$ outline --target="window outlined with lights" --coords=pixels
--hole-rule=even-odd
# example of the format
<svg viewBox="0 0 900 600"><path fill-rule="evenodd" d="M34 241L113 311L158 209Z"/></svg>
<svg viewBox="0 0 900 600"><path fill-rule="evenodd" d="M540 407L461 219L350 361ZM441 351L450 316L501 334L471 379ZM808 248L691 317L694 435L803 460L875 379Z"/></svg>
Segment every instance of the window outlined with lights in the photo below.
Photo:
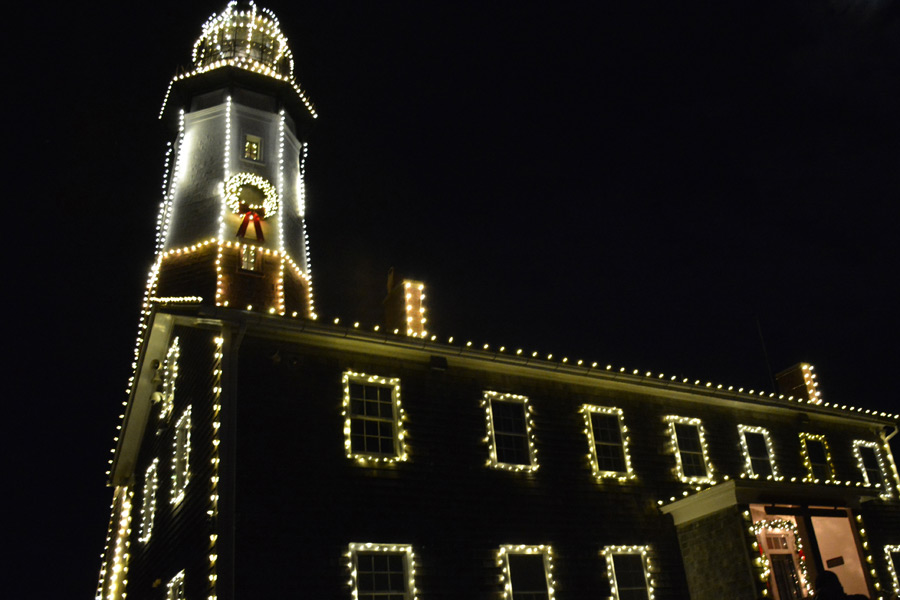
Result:
<svg viewBox="0 0 900 600"><path fill-rule="evenodd" d="M893 591L895 594L900 594L900 570L900 544L884 545L884 552L886 565L891 578Z"/></svg>
<svg viewBox="0 0 900 600"><path fill-rule="evenodd" d="M415 556L411 545L404 544L351 543L346 554L349 563L351 592L354 600L417 600L417 593L415 585Z"/></svg>
<svg viewBox="0 0 900 600"><path fill-rule="evenodd" d="M877 442L861 440L853 440L853 453L857 461L857 465L863 477L865 484L872 487L880 488L882 497L886 499L893 497L887 468L885 464L882 450Z"/></svg>
<svg viewBox="0 0 900 600"><path fill-rule="evenodd" d="M167 584L166 593L166 600L185 600L185 585L184 581L185 577L185 571L182 570L174 576Z"/></svg>
<svg viewBox="0 0 900 600"><path fill-rule="evenodd" d="M140 529L139 530L138 540L145 543L150 540L156 511L156 500L158 485L158 459L154 458L145 473L142 499Z"/></svg>
<svg viewBox="0 0 900 600"><path fill-rule="evenodd" d="M745 462L744 476L753 479L763 479L778 480L782 479L778 471L773 445L769 432L766 428L740 424L738 428L740 443Z"/></svg>
<svg viewBox="0 0 900 600"><path fill-rule="evenodd" d="M698 418L691 418L672 415L668 415L664 419L667 423L670 436L671 449L676 459L676 469L677 475L681 481L692 484L705 483L714 483L713 475L714 471L710 460L702 421Z"/></svg>
<svg viewBox="0 0 900 600"><path fill-rule="evenodd" d="M501 580L502 592L504 600L555 600L555 583L553 575L553 551L551 545L502 545L498 550L496 556L497 565L501 570Z"/></svg>
<svg viewBox="0 0 900 600"><path fill-rule="evenodd" d="M531 416L532 408L527 397L514 394L485 391L482 400L482 405L485 411L487 434L485 440L488 444L489 457L487 463L490 467L503 470L533 472L538 469L537 452L534 441L534 424Z"/></svg>
<svg viewBox="0 0 900 600"><path fill-rule="evenodd" d="M405 461L409 458L403 421L407 420L400 399L400 379L390 378L348 371L343 374L343 404L342 415L344 419L345 455L361 464L388 464Z"/></svg>
<svg viewBox="0 0 900 600"><path fill-rule="evenodd" d="M589 458L593 474L598 480L613 479L624 481L635 479L628 449L628 430L624 422L624 414L621 408L585 404L579 409L585 420L585 431L589 448Z"/></svg>
<svg viewBox="0 0 900 600"><path fill-rule="evenodd" d="M162 381L160 387L160 420L167 420L173 412L176 387L176 382L179 370L180 346L179 338L175 337L168 349L166 357L161 367L162 372L161 375Z"/></svg>
<svg viewBox="0 0 900 600"><path fill-rule="evenodd" d="M801 432L799 436L801 447L801 457L808 474L803 481L814 483L831 483L834 479L834 470L830 452L825 435Z"/></svg>
<svg viewBox="0 0 900 600"><path fill-rule="evenodd" d="M654 588L651 576L651 546L643 545L626 546L622 545L604 547L601 552L606 561L607 576L610 587L610 597L614 600L652 600L654 596Z"/></svg>
<svg viewBox="0 0 900 600"><path fill-rule="evenodd" d="M173 441L171 503L176 506L184 499L190 476L191 430L191 406L188 405L176 423Z"/></svg>
<svg viewBox="0 0 900 600"><path fill-rule="evenodd" d="M242 154L242 159L259 163L263 162L263 139L259 136L249 134L245 134L244 144Z"/></svg>

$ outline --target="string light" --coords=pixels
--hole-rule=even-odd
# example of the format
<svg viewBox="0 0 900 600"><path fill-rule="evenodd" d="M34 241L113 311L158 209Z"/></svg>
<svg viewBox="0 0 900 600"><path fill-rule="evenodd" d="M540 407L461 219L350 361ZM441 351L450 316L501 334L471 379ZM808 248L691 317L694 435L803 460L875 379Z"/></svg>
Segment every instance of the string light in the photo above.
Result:
<svg viewBox="0 0 900 600"><path fill-rule="evenodd" d="M882 489L881 498L887 500L892 499L892 492L891 487L887 485L888 479L888 473L882 453L881 449L876 441L854 440L852 445L853 449L853 453L856 458L858 467L863 475L865 484ZM866 467L861 448L867 448L871 449L875 457L882 478L881 482L872 480Z"/></svg>
<svg viewBox="0 0 900 600"><path fill-rule="evenodd" d="M539 467L537 459L537 450L535 445L534 426L531 415L532 409L527 397L508 393L500 393L492 391L485 391L482 400L482 406L485 411L487 434L484 440L488 445L489 457L486 463L490 467L517 472L535 472ZM529 459L529 464L521 464L501 462L498 458L495 427L493 413L493 405L494 401L521 404L524 418L525 428L524 437L527 444Z"/></svg>
<svg viewBox="0 0 900 600"><path fill-rule="evenodd" d="M224 338L218 336L213 339L214 348L212 376L212 439L210 489L210 503L207 513L212 522L211 530L216 532L216 523L218 516L219 484L219 447L220 443L219 434L221 424L220 420L222 383L222 367ZM216 548L217 536L214 532L210 535L209 554L209 578L211 583L208 600L216 600L217 564L217 552Z"/></svg>
<svg viewBox="0 0 900 600"><path fill-rule="evenodd" d="M124 600L126 593L129 556L128 552L130 544L132 503L133 491L127 486L117 486L114 493L113 508L113 515L117 515L115 541L112 547L112 556L106 556L101 567L100 580L97 591L96 600ZM106 555L110 549L109 544L110 536L108 536Z"/></svg>
<svg viewBox="0 0 900 600"><path fill-rule="evenodd" d="M647 545L614 545L612 546L605 546L601 551L601 555L606 559L607 576L610 586L610 596L611 600L619 600L620 597L618 581L616 576L614 560L615 556L620 555L639 555L641 560L647 595L648 600L654 600L655 596L655 586L651 574L655 569L652 564L651 559L651 547Z"/></svg>
<svg viewBox="0 0 900 600"><path fill-rule="evenodd" d="M801 457L808 474L804 479L804 481L817 484L822 483L833 483L834 471L832 459L829 447L825 435L802 432L799 435L801 446ZM828 474L827 478L821 480L815 476L814 470L814 466L810 458L808 446L809 442L821 443L824 453Z"/></svg>
<svg viewBox="0 0 900 600"><path fill-rule="evenodd" d="M171 414L174 407L174 403L176 384L179 368L180 347L179 338L175 337L168 349L166 358L162 366L162 373L160 419L167 419Z"/></svg>
<svg viewBox="0 0 900 600"><path fill-rule="evenodd" d="M670 436L670 450L676 458L676 475L683 482L693 484L715 484L714 470L710 461L703 424L699 418L690 418L673 415L666 415L663 420L668 424ZM679 447L676 425L695 427L699 438L702 458L706 474L701 476L692 476L686 475L681 455L682 451Z"/></svg>
<svg viewBox="0 0 900 600"><path fill-rule="evenodd" d="M191 427L191 406L188 405L176 423L173 444L173 449L171 483L171 505L177 505L184 499L188 482L190 478Z"/></svg>
<svg viewBox="0 0 900 600"><path fill-rule="evenodd" d="M758 479L761 475L754 471L751 454L747 440L747 434L755 434L762 435L764 440L766 449L768 462L771 470L771 474L767 475L765 479L779 481L784 478L779 474L774 452L773 444L768 430L762 427L739 424L738 427L740 442L745 461L743 476L752 479Z"/></svg>
<svg viewBox="0 0 900 600"><path fill-rule="evenodd" d="M496 565L501 568L500 580L504 600L511 600L515 598L509 560L509 554L542 555L544 564L544 570L546 578L548 600L555 600L555 592L556 584L554 576L553 550L550 545L510 545L501 545L496 554Z"/></svg>
<svg viewBox="0 0 900 600"><path fill-rule="evenodd" d="M402 407L400 399L400 380L396 378L388 378L349 371L345 371L342 376L343 394L342 416L344 420L345 453L347 457L362 465L383 465L406 461L408 457L405 429L403 424L407 419L406 414ZM394 447L396 452L392 455L353 451L352 426L353 417L351 409L351 398L350 387L351 383L387 387L391 387L391 397L393 408L393 430L395 442Z"/></svg>
<svg viewBox="0 0 900 600"><path fill-rule="evenodd" d="M141 512L141 519L138 540L145 543L149 541L151 537L156 508L156 495L158 487L158 458L154 458L150 465L147 469L145 475Z"/></svg>
<svg viewBox="0 0 900 600"><path fill-rule="evenodd" d="M587 438L589 450L588 455L594 477L599 480L608 479L615 479L621 482L637 479L631 465L630 454L628 446L630 439L627 428L624 422L624 414L621 408L613 407L606 407L584 404L579 408L584 417L585 425L584 432ZM600 414L616 417L621 441L621 450L624 457L624 471L613 471L601 469L597 452L597 442L591 417L592 414Z"/></svg>
<svg viewBox="0 0 900 600"><path fill-rule="evenodd" d="M353 599L358 600L359 596L358 563L358 553L367 553L403 554L406 573L406 593L405 598L409 600L418 600L415 583L416 561L412 546L407 544L350 543L346 555L350 578L349 583Z"/></svg>
<svg viewBox="0 0 900 600"><path fill-rule="evenodd" d="M893 592L896 594L900 594L900 576L898 576L898 569L900 569L900 565L895 564L893 558L893 554L900 553L900 545L885 545L884 548L885 561L892 581Z"/></svg>

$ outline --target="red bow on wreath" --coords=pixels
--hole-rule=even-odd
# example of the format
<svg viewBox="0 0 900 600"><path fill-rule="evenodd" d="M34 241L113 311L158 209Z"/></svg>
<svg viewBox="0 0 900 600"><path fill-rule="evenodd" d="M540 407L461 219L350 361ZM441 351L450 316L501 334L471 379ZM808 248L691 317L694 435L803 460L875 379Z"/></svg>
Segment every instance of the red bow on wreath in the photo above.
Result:
<svg viewBox="0 0 900 600"><path fill-rule="evenodd" d="M237 237L244 238L250 221L254 225L256 236L258 241L265 242L260 222L264 216L265 208L251 209L245 204L239 205L239 214L243 215L242 222L237 233Z"/></svg>

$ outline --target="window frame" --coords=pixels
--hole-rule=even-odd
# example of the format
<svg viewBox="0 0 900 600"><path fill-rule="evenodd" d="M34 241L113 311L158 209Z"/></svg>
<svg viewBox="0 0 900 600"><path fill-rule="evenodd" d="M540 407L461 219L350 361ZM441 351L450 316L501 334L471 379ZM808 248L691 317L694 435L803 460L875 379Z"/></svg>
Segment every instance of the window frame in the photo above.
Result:
<svg viewBox="0 0 900 600"><path fill-rule="evenodd" d="M406 590L404 594L406 600L418 600L417 591L415 585L415 574L416 568L415 555L411 544L358 543L350 543L346 554L350 575L350 583L353 600L358 600L359 596L358 579L358 556L360 552L369 553L404 554L404 569L406 577Z"/></svg>
<svg viewBox="0 0 900 600"><path fill-rule="evenodd" d="M604 547L600 553L605 559L607 570L607 577L610 587L610 596L612 600L619 600L620 596L618 583L615 572L615 565L614 560L616 555L640 555L648 599L652 600L654 597L654 587L651 575L652 566L651 557L652 550L650 545L610 545Z"/></svg>
<svg viewBox="0 0 900 600"><path fill-rule="evenodd" d="M154 458L146 470L142 495L141 516L138 540L145 543L149 541L151 537L155 515L157 500L158 482L158 458Z"/></svg>
<svg viewBox="0 0 900 600"><path fill-rule="evenodd" d="M833 463L826 436L822 434L813 434L805 432L800 432L799 437L801 444L801 457L808 474L803 481L814 483L831 483L835 482L835 477ZM823 481L815 477L814 466L809 455L808 445L808 441L819 442L822 444L825 456L826 463L825 464L828 469L829 477Z"/></svg>
<svg viewBox="0 0 900 600"><path fill-rule="evenodd" d="M170 579L166 586L166 600L185 600L185 570L181 569L172 579Z"/></svg>
<svg viewBox="0 0 900 600"><path fill-rule="evenodd" d="M263 137L252 134L246 133L244 135L244 144L241 149L241 159L254 163L261 164L265 164L263 148ZM257 150L256 157L247 156L247 143L255 143Z"/></svg>
<svg viewBox="0 0 900 600"><path fill-rule="evenodd" d="M531 417L532 409L528 397L510 393L503 393L492 391L484 391L482 398L482 405L485 411L487 434L484 441L488 443L488 455L487 466L498 469L516 472L534 472L538 470L537 450L535 446L534 425ZM525 439L529 457L529 463L508 463L498 460L493 411L493 402L495 401L521 404L525 423Z"/></svg>
<svg viewBox="0 0 900 600"><path fill-rule="evenodd" d="M628 429L624 422L624 411L617 407L612 407L584 404L580 409L585 421L585 427L584 431L587 438L589 449L588 456L594 477L599 481L606 479L614 479L623 482L635 479L636 475L633 470L628 447L629 442ZM596 447L598 442L595 437L592 418L594 414L617 417L620 432L621 446L624 457L624 471L613 471L601 469Z"/></svg>
<svg viewBox="0 0 900 600"><path fill-rule="evenodd" d="M889 499L893 497L891 482L885 463L883 450L877 442L858 439L853 441L853 453L856 458L858 467L863 475L864 481L867 486L881 490L880 496L884 499ZM874 483L869 480L869 475L864 463L863 457L860 448L869 448L873 451L879 470L881 477L881 481Z"/></svg>
<svg viewBox="0 0 900 600"><path fill-rule="evenodd" d="M170 501L172 505L177 505L184 499L190 478L191 433L192 425L191 408L189 404L176 422L173 438L173 449L171 481L172 485Z"/></svg>
<svg viewBox="0 0 900 600"><path fill-rule="evenodd" d="M887 568L892 580L893 592L900 595L900 576L898 576L898 571L900 571L900 564L895 564L893 558L892 554L900 553L900 544L890 544L884 546L884 554Z"/></svg>
<svg viewBox="0 0 900 600"><path fill-rule="evenodd" d="M541 554L543 558L545 580L547 587L548 600L555 600L555 593L556 583L553 576L553 550L551 545L545 544L532 545L516 544L506 544L499 547L496 554L497 565L501 568L501 582L504 600L513 600L515 592L513 586L511 571L508 558L510 554L532 555Z"/></svg>
<svg viewBox="0 0 900 600"><path fill-rule="evenodd" d="M750 452L749 445L746 439L746 434L755 434L762 435L764 440L771 474L764 479L778 481L783 479L779 472L775 457L774 446L768 430L764 427L739 424L738 427L740 442L745 462L744 476L751 479L760 479L764 476L755 473L753 468L752 459L760 457L751 457Z"/></svg>
<svg viewBox="0 0 900 600"><path fill-rule="evenodd" d="M384 377L351 371L345 371L342 376L343 395L342 414L344 421L344 445L346 457L362 465L387 465L408 460L408 448L406 442L406 434L403 424L407 419L400 400L400 379ZM352 446L352 423L354 418L360 418L351 414L351 402L350 387L351 383L381 387L390 387L393 410L394 455L377 453L355 452Z"/></svg>
<svg viewBox="0 0 900 600"><path fill-rule="evenodd" d="M664 419L667 423L669 428L671 448L676 459L676 473L681 482L695 484L707 483L711 484L715 483L713 466L710 460L708 448L705 437L705 431L701 419L671 415L667 415ZM704 476L686 476L677 437L676 425L695 426L698 433L702 457L706 473Z"/></svg>

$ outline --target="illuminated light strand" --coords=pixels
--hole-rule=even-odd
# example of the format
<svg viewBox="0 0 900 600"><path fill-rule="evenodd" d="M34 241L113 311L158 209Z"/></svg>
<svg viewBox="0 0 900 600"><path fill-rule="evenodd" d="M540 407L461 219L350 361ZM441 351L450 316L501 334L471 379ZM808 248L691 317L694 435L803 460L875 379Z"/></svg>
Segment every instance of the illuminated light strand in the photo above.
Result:
<svg viewBox="0 0 900 600"><path fill-rule="evenodd" d="M761 475L754 473L749 447L746 438L747 433L762 435L764 439L768 460L772 473L764 478L767 480L774 481L780 481L784 479L780 474L776 463L773 443L768 430L762 427L739 424L738 427L740 443L745 461L742 477L753 479L759 479Z"/></svg>
<svg viewBox="0 0 900 600"><path fill-rule="evenodd" d="M690 418L673 415L668 415L663 418L668 425L670 435L669 446L676 459L676 475L682 482L692 484L715 484L714 469L710 461L704 428L702 422L699 418ZM676 424L696 427L698 433L701 449L701 454L706 472L706 476L686 476L677 437Z"/></svg>
<svg viewBox="0 0 900 600"><path fill-rule="evenodd" d="M481 403L485 411L486 427L487 434L483 440L488 446L488 458L485 466L516 472L536 472L539 467L534 431L535 427L531 416L533 410L526 396L507 393L500 393L492 391L485 391L482 398ZM516 403L522 405L526 430L525 435L529 456L529 464L519 464L500 462L497 453L492 405L493 401Z"/></svg>
<svg viewBox="0 0 900 600"><path fill-rule="evenodd" d="M185 303L189 304L202 303L203 299L201 296L181 296L177 297L151 297L149 300L157 304L176 304Z"/></svg>
<svg viewBox="0 0 900 600"><path fill-rule="evenodd" d="M885 464L882 449L877 442L862 440L854 440L852 445L853 449L853 453L857 461L857 465L860 470L866 484L873 487L880 488L882 492L879 497L886 500L890 500L893 496L891 486L887 485L889 480L888 474L889 472ZM868 448L872 450L879 468L882 479L882 482L871 481L862 456L861 448Z"/></svg>
<svg viewBox="0 0 900 600"><path fill-rule="evenodd" d="M814 372L814 368L811 364L805 363L801 363L801 370L809 401L814 404L822 404L821 393L818 389L817 375Z"/></svg>
<svg viewBox="0 0 900 600"><path fill-rule="evenodd" d="M156 510L158 483L158 458L154 458L146 471L141 510L141 519L138 540L145 543L149 541L151 537Z"/></svg>
<svg viewBox="0 0 900 600"><path fill-rule="evenodd" d="M226 98L226 106L223 157L223 182L228 182L231 177L231 156L233 107L233 101L229 94ZM220 213L219 230L219 239L225 239L225 218L229 211L228 194L223 185L222 189L222 204Z"/></svg>
<svg viewBox="0 0 900 600"><path fill-rule="evenodd" d="M400 378L389 378L350 371L345 371L342 376L343 396L342 410L345 453L347 457L362 465L388 465L406 461L409 457L404 424L408 419L400 401ZM354 451L352 447L352 424L350 383L386 387L390 387L393 409L393 428L395 436L395 451L394 455L373 454Z"/></svg>
<svg viewBox="0 0 900 600"><path fill-rule="evenodd" d="M652 551L650 545L615 545L604 547L600 553L605 559L607 577L610 587L610 599L619 600L620 597L617 578L615 573L614 556L624 554L637 555L641 557L643 572L647 588L648 600L654 600L656 583L652 576L656 569L652 562Z"/></svg>
<svg viewBox="0 0 900 600"><path fill-rule="evenodd" d="M219 487L219 466L220 462L219 451L220 440L219 433L221 426L220 415L221 407L223 346L225 338L218 336L212 339L215 347L212 373L213 385L211 392L213 401L212 422L213 431L211 459L212 473L210 477L210 505L207 512L212 522L212 529L215 533L218 513ZM217 534L213 533L210 535L209 556L209 568L210 590L207 600L216 600L217 596L216 586L217 580Z"/></svg>
<svg viewBox="0 0 900 600"><path fill-rule="evenodd" d="M858 512L855 516L856 524L859 535L860 544L865 555L865 559L862 566L867 570L872 582L873 587L880 592L882 587L878 574L868 539L868 535L864 525L862 516Z"/></svg>
<svg viewBox="0 0 900 600"><path fill-rule="evenodd" d="M636 475L632 468L629 449L630 436L628 434L628 429L624 422L624 413L622 409L615 407L607 407L585 404L578 410L583 414L585 423L584 433L587 439L589 449L588 456L594 477L599 481L606 479L614 479L621 483L636 479ZM597 442L593 431L592 414L601 414L616 417L619 428L621 441L621 447L624 458L625 471L612 471L601 469L599 463L596 446Z"/></svg>
<svg viewBox="0 0 900 600"><path fill-rule="evenodd" d="M768 585L772 569L770 560L767 553L762 548L762 534L765 529L771 532L786 532L792 535L800 566L800 573L801 583L811 598L813 591L807 570L805 554L797 526L794 522L782 519L772 519L759 521L751 525L749 530L753 537L753 552L759 555L762 568L760 579Z"/></svg>
<svg viewBox="0 0 900 600"><path fill-rule="evenodd" d="M100 584L98 588L97 600L124 600L126 595L127 577L131 528L132 499L133 493L128 486L117 486L114 493L113 514L116 514L115 507L120 500L121 505L118 511L118 517L112 557L105 560L100 573Z"/></svg>
<svg viewBox="0 0 900 600"><path fill-rule="evenodd" d="M801 451L801 457L808 474L802 480L810 483L820 484L841 483L834 480L834 470L832 458L828 444L825 436L820 434L813 434L802 431L799 435ZM809 454L807 444L810 442L820 442L823 446L828 474L827 479L821 480L815 476L813 465Z"/></svg>
<svg viewBox="0 0 900 600"><path fill-rule="evenodd" d="M167 583L166 594L166 600L185 600L185 585L184 581L185 577L185 571L181 570Z"/></svg>
<svg viewBox="0 0 900 600"><path fill-rule="evenodd" d="M296 182L297 206L298 215L303 219L305 216L306 205L305 182L305 167L308 151L308 144L301 142L300 145L302 150L298 175Z"/></svg>
<svg viewBox="0 0 900 600"><path fill-rule="evenodd" d="M104 549L101 555L101 566L99 574L98 586L95 592L95 600L102 600L104 593L107 572L110 558L109 554L110 544L113 538L113 534L116 524L117 511L116 507L119 491L118 487L114 492L110 510L110 517L107 529L107 534L104 545Z"/></svg>
<svg viewBox="0 0 900 600"><path fill-rule="evenodd" d="M404 288L405 310L407 327L406 332L408 336L425 338L427 334L425 327L426 320L424 302L425 297L424 290L424 284L420 282L408 280L403 280Z"/></svg>
<svg viewBox="0 0 900 600"><path fill-rule="evenodd" d="M285 130L286 126L284 109L280 109L279 115L278 164L279 162L277 188L277 197L279 205L284 204L284 195L285 187L284 182ZM284 244L283 217L277 221L279 226L278 233L278 247L282 252L287 253Z"/></svg>
<svg viewBox="0 0 900 600"><path fill-rule="evenodd" d="M894 564L892 553L900 553L900 545L885 545L883 551L888 572L891 578L893 591L896 594L900 594L900 576L898 576L898 569L900 569L900 565Z"/></svg>
<svg viewBox="0 0 900 600"><path fill-rule="evenodd" d="M160 412L160 419L167 419L171 414L174 407L174 402L176 387L176 382L179 369L180 347L179 338L175 337L167 352L167 356L162 365L161 403Z"/></svg>
<svg viewBox="0 0 900 600"><path fill-rule="evenodd" d="M176 423L173 444L173 449L171 483L171 505L177 505L185 498L187 485L190 479L191 427L191 406L188 405Z"/></svg>
<svg viewBox="0 0 900 600"><path fill-rule="evenodd" d="M553 550L552 546L544 544L536 545L520 545L508 544L500 546L495 555L496 564L500 569L499 577L504 600L513 600L514 596L510 567L508 558L510 554L542 555L546 580L548 600L555 600L555 590L557 585L554 575Z"/></svg>
<svg viewBox="0 0 900 600"><path fill-rule="evenodd" d="M263 177L249 172L240 172L226 178L224 186L225 204L234 213L239 214L243 213L240 195L241 189L245 186L255 187L265 195L262 204L246 204L247 209L254 211L264 211L263 218L268 218L277 214L280 205L279 192L270 182Z"/></svg>
<svg viewBox="0 0 900 600"><path fill-rule="evenodd" d="M350 577L348 584L351 589L352 599L358 600L359 596L358 579L358 556L359 552L370 553L380 553L403 554L406 571L406 591L404 598L411 600L418 600L418 593L415 586L416 560L412 545L406 544L350 543L345 554Z"/></svg>
<svg viewBox="0 0 900 600"><path fill-rule="evenodd" d="M155 253L158 254L162 251L164 243L164 235L165 225L168 219L168 214L171 209L171 205L169 195L169 179L171 172L171 162L173 151L173 144L167 141L167 146L164 164L164 174L162 186L162 198L157 218L156 229L156 234Z"/></svg>

